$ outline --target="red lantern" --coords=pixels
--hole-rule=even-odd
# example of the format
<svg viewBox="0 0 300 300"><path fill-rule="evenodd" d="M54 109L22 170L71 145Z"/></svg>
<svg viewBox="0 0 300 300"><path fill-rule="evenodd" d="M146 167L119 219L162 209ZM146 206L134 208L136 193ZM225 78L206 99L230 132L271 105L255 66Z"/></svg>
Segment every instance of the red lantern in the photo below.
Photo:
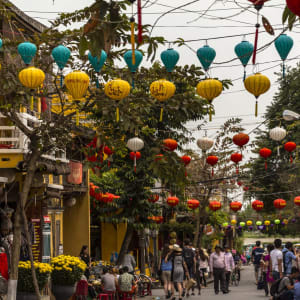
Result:
<svg viewBox="0 0 300 300"><path fill-rule="evenodd" d="M237 201L234 201L230 203L230 209L234 211L235 212L239 211L242 207L242 203Z"/></svg>
<svg viewBox="0 0 300 300"><path fill-rule="evenodd" d="M263 6L266 1L269 1L267 0L247 0L253 3L255 7L255 9L260 10Z"/></svg>
<svg viewBox="0 0 300 300"><path fill-rule="evenodd" d="M208 156L206 159L206 162L210 165L212 166L212 176L214 176L214 170L213 168L216 163L217 165L218 159L218 157L213 155L210 155L212 156Z"/></svg>
<svg viewBox="0 0 300 300"><path fill-rule="evenodd" d="M287 7L289 8L291 12L300 17L300 0L286 0Z"/></svg>
<svg viewBox="0 0 300 300"><path fill-rule="evenodd" d="M137 151L138 152L130 152L130 159L134 161L134 171L136 174L136 161L140 159L141 157L141 153Z"/></svg>
<svg viewBox="0 0 300 300"><path fill-rule="evenodd" d="M159 195L157 194L153 194L149 197L148 201L151 203L156 203L159 199Z"/></svg>
<svg viewBox="0 0 300 300"><path fill-rule="evenodd" d="M156 216L155 219L156 223L159 224L163 223L163 219L164 220L163 216Z"/></svg>
<svg viewBox="0 0 300 300"><path fill-rule="evenodd" d="M249 187L245 186L244 185L243 189L245 192L249 190Z"/></svg>
<svg viewBox="0 0 300 300"><path fill-rule="evenodd" d="M110 157L113 153L112 148L111 150L108 146L104 146L103 151L109 158L109 155ZM110 162L108 157L108 160L108 167L110 167Z"/></svg>
<svg viewBox="0 0 300 300"><path fill-rule="evenodd" d="M220 210L222 206L221 202L217 201L211 201L209 204L209 206L210 210L215 211L219 210L219 208Z"/></svg>
<svg viewBox="0 0 300 300"><path fill-rule="evenodd" d="M273 204L275 208L279 209L283 209L286 205L286 201L283 199L277 199L275 200L274 200Z"/></svg>
<svg viewBox="0 0 300 300"><path fill-rule="evenodd" d="M294 198L294 204L297 204L295 205L300 206L300 196L298 196Z"/></svg>
<svg viewBox="0 0 300 300"><path fill-rule="evenodd" d="M191 162L191 157L186 155L185 155L181 157L181 159L185 166L185 176L187 176L186 166Z"/></svg>
<svg viewBox="0 0 300 300"><path fill-rule="evenodd" d="M233 143L240 147L241 148L249 142L249 137L248 135L243 133L240 133L233 136Z"/></svg>
<svg viewBox="0 0 300 300"><path fill-rule="evenodd" d="M178 198L174 196L171 196L167 198L167 204L172 207L174 207L178 205L179 201L179 200Z"/></svg>
<svg viewBox="0 0 300 300"><path fill-rule="evenodd" d="M290 152L290 161L292 164L293 160L292 153L297 147L296 143L292 142L287 142L286 144L285 142L284 148L286 151Z"/></svg>
<svg viewBox="0 0 300 300"><path fill-rule="evenodd" d="M193 210L197 209L199 207L200 203L198 200L194 199L189 199L187 202L188 207Z"/></svg>
<svg viewBox="0 0 300 300"><path fill-rule="evenodd" d="M270 149L266 148L261 148L263 149L260 149L259 153L261 157L263 157L265 160L265 168L267 171L267 158L271 156L272 152Z"/></svg>
<svg viewBox="0 0 300 300"><path fill-rule="evenodd" d="M176 140L172 139L165 139L163 142L165 150L170 151L174 151L177 147L178 145Z"/></svg>
<svg viewBox="0 0 300 300"><path fill-rule="evenodd" d="M252 208L256 211L258 212L259 211L263 209L264 208L264 204L263 202L259 200L256 200L252 202Z"/></svg>
<svg viewBox="0 0 300 300"><path fill-rule="evenodd" d="M241 181L237 181L237 184L238 186L242 186L243 184Z"/></svg>
<svg viewBox="0 0 300 300"><path fill-rule="evenodd" d="M238 153L233 153L231 156L231 161L233 161L236 165L236 172L238 175L239 171L238 164L242 159L243 158L242 154Z"/></svg>

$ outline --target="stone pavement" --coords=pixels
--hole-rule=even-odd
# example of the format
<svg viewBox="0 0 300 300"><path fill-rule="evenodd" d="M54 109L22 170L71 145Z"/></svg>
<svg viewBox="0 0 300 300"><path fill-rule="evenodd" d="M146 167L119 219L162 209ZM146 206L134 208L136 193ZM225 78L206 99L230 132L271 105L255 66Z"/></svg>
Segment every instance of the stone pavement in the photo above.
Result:
<svg viewBox="0 0 300 300"><path fill-rule="evenodd" d="M266 297L264 290L257 290L254 279L254 273L253 266L248 266L243 268L241 275L241 280L240 285L236 287L231 285L230 290L232 291L228 294L219 293L218 295L215 295L213 288L213 283L209 284L207 288L203 288L201 292L201 296L197 296L199 290L195 290L196 296L191 296L188 298L185 297L184 300L195 300L199 299L210 300L215 300L219 299L226 300L245 300L252 299L250 300L257 299L269 299L269 297ZM165 300L165 297L163 295L163 290L159 289L155 289L157 290L153 290L153 296L148 298L151 299L158 297L162 300ZM175 299L178 300L178 297Z"/></svg>

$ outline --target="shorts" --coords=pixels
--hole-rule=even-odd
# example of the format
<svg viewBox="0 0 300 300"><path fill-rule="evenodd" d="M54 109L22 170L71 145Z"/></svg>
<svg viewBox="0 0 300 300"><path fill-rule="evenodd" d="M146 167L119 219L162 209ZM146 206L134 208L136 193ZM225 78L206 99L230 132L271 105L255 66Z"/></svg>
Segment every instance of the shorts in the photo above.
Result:
<svg viewBox="0 0 300 300"><path fill-rule="evenodd" d="M171 280L171 271L162 271L162 278L163 282L170 282Z"/></svg>
<svg viewBox="0 0 300 300"><path fill-rule="evenodd" d="M254 264L254 269L256 273L258 273L260 269L260 264Z"/></svg>

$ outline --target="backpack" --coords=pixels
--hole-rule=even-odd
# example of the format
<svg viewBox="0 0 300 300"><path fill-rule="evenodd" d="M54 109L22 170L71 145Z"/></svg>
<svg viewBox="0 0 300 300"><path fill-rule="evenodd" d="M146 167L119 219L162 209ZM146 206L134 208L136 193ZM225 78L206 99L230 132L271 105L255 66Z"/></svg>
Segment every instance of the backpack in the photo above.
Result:
<svg viewBox="0 0 300 300"><path fill-rule="evenodd" d="M277 280L271 285L270 292L271 296L275 297L281 294L285 289L285 287L281 290L279 290L279 286L281 281L288 276L284 276L286 277L283 277ZM272 298L275 299L277 298Z"/></svg>

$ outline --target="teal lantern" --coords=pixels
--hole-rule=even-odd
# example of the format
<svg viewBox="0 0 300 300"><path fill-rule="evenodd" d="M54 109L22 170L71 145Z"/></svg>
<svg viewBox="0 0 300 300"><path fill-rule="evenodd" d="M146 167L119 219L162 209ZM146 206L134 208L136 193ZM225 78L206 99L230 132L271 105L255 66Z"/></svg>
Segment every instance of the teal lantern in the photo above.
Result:
<svg viewBox="0 0 300 300"><path fill-rule="evenodd" d="M24 42L18 45L18 52L20 55L25 64L28 65L30 64L36 53L37 49L36 45L30 42Z"/></svg>
<svg viewBox="0 0 300 300"><path fill-rule="evenodd" d="M132 50L130 50L126 52L123 57L127 65L131 72L131 73L135 73L137 70L142 61L143 57L143 55L139 50L135 50L135 64L132 63Z"/></svg>
<svg viewBox="0 0 300 300"><path fill-rule="evenodd" d="M207 45L206 45L197 50L197 56L205 71L208 71L209 68L216 56L216 52L214 49Z"/></svg>
<svg viewBox="0 0 300 300"><path fill-rule="evenodd" d="M103 66L107 58L107 55L105 51L103 50L101 50L101 52L100 56L92 56L91 52L88 53L88 58L90 63L93 67L95 71L95 72L99 73ZM96 81L97 88L99 88L99 84L98 77Z"/></svg>
<svg viewBox="0 0 300 300"><path fill-rule="evenodd" d="M284 62L286 59L293 46L293 39L285 34L281 34L276 40L275 43L275 47L281 58L283 62L283 77L285 77L285 66Z"/></svg>
<svg viewBox="0 0 300 300"><path fill-rule="evenodd" d="M236 45L234 50L237 56L241 62L244 67L244 81L246 77L246 67L253 53L254 47L251 43L245 40L240 43Z"/></svg>
<svg viewBox="0 0 300 300"><path fill-rule="evenodd" d="M0 41L0 48L2 48L3 42L1 38Z"/></svg>
<svg viewBox="0 0 300 300"><path fill-rule="evenodd" d="M63 76L62 71L64 68L69 58L70 58L71 52L68 48L62 45L59 45L52 50L52 56L54 60L58 66L61 72L60 77L60 82L61 88L63 85Z"/></svg>
<svg viewBox="0 0 300 300"><path fill-rule="evenodd" d="M180 56L178 52L175 50L171 48L169 48L161 53L161 59L167 71L168 72L172 72L176 65L178 61Z"/></svg>

